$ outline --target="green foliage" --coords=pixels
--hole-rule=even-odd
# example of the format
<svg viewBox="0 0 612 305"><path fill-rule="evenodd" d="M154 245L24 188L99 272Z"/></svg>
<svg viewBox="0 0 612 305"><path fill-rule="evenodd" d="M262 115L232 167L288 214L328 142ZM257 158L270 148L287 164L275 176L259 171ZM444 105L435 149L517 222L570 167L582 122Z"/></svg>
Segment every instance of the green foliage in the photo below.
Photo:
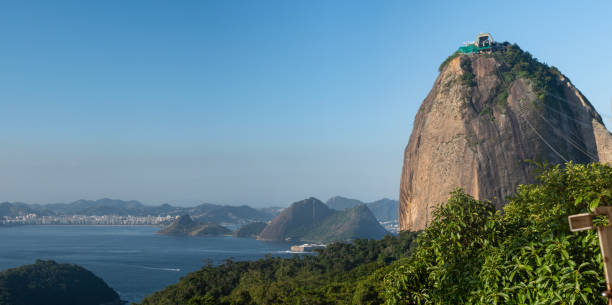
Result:
<svg viewBox="0 0 612 305"><path fill-rule="evenodd" d="M77 265L59 264L53 261L37 260L34 264L6 270L0 273L0 304L13 305L52 305L56 304L67 305L98 304L119 304L119 297L117 293L99 278L89 271Z"/></svg>
<svg viewBox="0 0 612 305"><path fill-rule="evenodd" d="M607 215L595 215L592 221L594 227L604 227L609 225L610 224Z"/></svg>
<svg viewBox="0 0 612 305"><path fill-rule="evenodd" d="M605 290L597 234L593 231L574 233L569 232L568 215L588 211L598 206L612 203L612 170L610 166L595 163L587 165L568 163L563 167L558 165L547 169L539 175L539 183L534 185L522 185L504 209L504 213L495 212L490 203L476 200L459 190L454 192L446 205L436 211L434 221L418 238L418 247L413 256L394 267L384 278L386 304L605 304L599 292Z"/></svg>
<svg viewBox="0 0 612 305"><path fill-rule="evenodd" d="M389 235L380 240L357 239L351 243L333 243L316 255L304 255L286 259L271 257L249 262L236 262L229 260L219 266L208 264L201 269L186 276L178 283L145 298L141 304L203 304L212 300L213 304L382 304L383 281L384 275L388 272L386 268L401 258L408 257L415 246L416 233L405 232L396 237Z"/></svg>
<svg viewBox="0 0 612 305"><path fill-rule="evenodd" d="M504 64L500 69L501 77L504 83L508 85L517 78L529 79L533 84L536 95L541 102L552 102L552 95L562 95L562 89L557 80L560 73L555 67L550 67L543 63L541 63L528 52L521 50L518 45L505 42L498 45L493 55L496 59Z"/></svg>
<svg viewBox="0 0 612 305"><path fill-rule="evenodd" d="M499 110L503 113L507 110L508 104L508 98L509 94L507 89L504 88L506 87L502 87L499 93L497 94L496 99L496 105Z"/></svg>
<svg viewBox="0 0 612 305"><path fill-rule="evenodd" d="M460 65L463 71L461 78L461 82L466 86L470 87L474 85L475 81L474 82L475 77L473 73L472 64L470 58L465 57L461 59Z"/></svg>
<svg viewBox="0 0 612 305"><path fill-rule="evenodd" d="M492 121L495 119L493 112L489 106L485 107L480 111L479 116L483 116L486 117Z"/></svg>
<svg viewBox="0 0 612 305"><path fill-rule="evenodd" d="M208 295L203 295L205 296L195 296L190 299L189 300L187 304L188 305L215 305L214 299L212 296Z"/></svg>
<svg viewBox="0 0 612 305"><path fill-rule="evenodd" d="M443 72L442 71L452 60L461 55L459 52L455 52L444 60L441 64L438 69L439 72Z"/></svg>
<svg viewBox="0 0 612 305"><path fill-rule="evenodd" d="M520 304L605 304L599 292L606 289L602 273L602 259L595 231L570 233L567 219L568 215L590 211L599 206L612 204L612 167L600 164L569 164L545 168L539 173L538 184L519 186L514 196L502 211L497 211L490 202L476 200L460 190L454 191L446 204L434 212L434 220L414 243L415 233L404 232L397 237L387 236L381 240L357 240L350 244L334 243L317 255L296 256L286 259L268 257L254 262L228 262L216 267L208 265L182 279L179 283L147 297L141 304L283 304ZM595 219L596 225L606 225L608 221Z"/></svg>

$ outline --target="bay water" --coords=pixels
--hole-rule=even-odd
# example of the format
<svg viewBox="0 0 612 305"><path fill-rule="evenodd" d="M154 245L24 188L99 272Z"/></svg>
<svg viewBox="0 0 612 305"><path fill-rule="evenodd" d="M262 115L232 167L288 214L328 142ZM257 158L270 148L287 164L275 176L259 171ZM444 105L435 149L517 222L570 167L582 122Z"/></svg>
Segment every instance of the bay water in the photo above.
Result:
<svg viewBox="0 0 612 305"><path fill-rule="evenodd" d="M0 270L11 268L34 263L36 259L51 259L61 263L70 263L79 265L93 272L119 293L122 299L131 302L138 302L145 296L176 282L184 275L200 269L208 259L216 266L227 259L240 260L256 260L269 254L273 256L291 257L288 244L263 242L254 239L225 236L219 237L182 237L157 235L158 227L150 226L94 226L90 225L78 226L42 226L31 226L0 227Z"/></svg>

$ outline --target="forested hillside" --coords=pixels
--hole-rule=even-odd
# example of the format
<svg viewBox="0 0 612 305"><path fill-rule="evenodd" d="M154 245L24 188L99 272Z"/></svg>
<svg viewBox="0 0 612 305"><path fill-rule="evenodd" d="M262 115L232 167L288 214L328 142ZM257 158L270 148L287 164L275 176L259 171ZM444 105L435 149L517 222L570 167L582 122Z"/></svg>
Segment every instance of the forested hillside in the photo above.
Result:
<svg viewBox="0 0 612 305"><path fill-rule="evenodd" d="M389 234L381 240L371 240L359 239L350 244L346 243L333 243L316 255L296 255L292 258L286 259L270 257L250 262L236 262L229 260L217 267L208 264L201 269L188 275L177 284L169 286L143 300L141 305L162 304L188 304L192 305L209 304L352 304L383 303L382 292L383 269L393 262L410 254L415 245L414 240L417 233L405 232L396 237ZM371 280L374 274L377 280Z"/></svg>
<svg viewBox="0 0 612 305"><path fill-rule="evenodd" d="M596 233L592 231L571 233L568 226L567 215L589 211L598 206L612 204L612 167L596 163L587 165L568 163L548 168L540 173L536 184L520 185L503 211L497 211L490 202L476 200L459 189L454 191L447 203L435 212L432 223L415 239L417 233L403 232L398 237L388 236L381 240L357 240L352 243L335 243L315 256L296 256L292 259L268 258L252 262L228 262L216 267L208 265L184 278L177 284L171 286L144 299L140 304L406 304L606 304L600 293L605 290L602 262Z"/></svg>
<svg viewBox="0 0 612 305"><path fill-rule="evenodd" d="M38 260L33 264L19 267L0 272L0 304L5 305L120 305L125 303L119 300L119 295L102 280L89 271L77 265L65 264L59 264L53 261Z"/></svg>

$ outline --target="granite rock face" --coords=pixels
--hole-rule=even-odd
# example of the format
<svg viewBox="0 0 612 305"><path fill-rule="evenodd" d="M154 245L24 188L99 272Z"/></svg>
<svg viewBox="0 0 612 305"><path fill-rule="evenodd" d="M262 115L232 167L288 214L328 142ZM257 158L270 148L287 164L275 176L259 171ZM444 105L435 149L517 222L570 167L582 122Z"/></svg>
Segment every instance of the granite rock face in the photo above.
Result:
<svg viewBox="0 0 612 305"><path fill-rule="evenodd" d="M405 150L400 189L399 217L401 230L414 231L424 229L431 220L436 207L446 201L451 191L459 187L476 198L490 200L500 209L519 184L535 183L534 166L528 160L557 164L572 160L579 163L598 162L607 163L612 162L612 136L603 124L601 117L590 103L568 79L555 69L550 69L555 90L544 99L532 76L521 74L514 78L503 75L513 68L495 55L473 54L458 56L450 61L441 71L428 95L422 103L415 118L413 130Z"/></svg>

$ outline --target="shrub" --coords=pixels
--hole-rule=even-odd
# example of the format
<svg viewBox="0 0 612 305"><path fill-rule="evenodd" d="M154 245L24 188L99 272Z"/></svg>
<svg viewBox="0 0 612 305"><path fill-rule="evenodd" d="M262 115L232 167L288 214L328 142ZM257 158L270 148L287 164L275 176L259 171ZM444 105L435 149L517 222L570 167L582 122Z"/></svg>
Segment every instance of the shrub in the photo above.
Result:
<svg viewBox="0 0 612 305"><path fill-rule="evenodd" d="M606 289L602 271L602 262L596 233L592 231L573 233L569 232L567 216L612 203L612 167L596 163L587 165L569 163L548 168L540 174L538 184L520 186L502 212L494 212L489 202L478 201L460 191L454 191L447 204L438 209L433 222L418 238L418 247L412 257L389 272L385 277L385 298L387 304L606 304L599 292Z"/></svg>
<svg viewBox="0 0 612 305"><path fill-rule="evenodd" d="M470 87L474 85L474 80L475 76L474 76L471 62L470 58L462 58L460 65L463 71L461 78L462 83L466 86Z"/></svg>
<svg viewBox="0 0 612 305"><path fill-rule="evenodd" d="M439 72L443 72L442 71L450 62L451 61L455 58L461 55L459 52L455 52L445 59L440 65L438 69Z"/></svg>

